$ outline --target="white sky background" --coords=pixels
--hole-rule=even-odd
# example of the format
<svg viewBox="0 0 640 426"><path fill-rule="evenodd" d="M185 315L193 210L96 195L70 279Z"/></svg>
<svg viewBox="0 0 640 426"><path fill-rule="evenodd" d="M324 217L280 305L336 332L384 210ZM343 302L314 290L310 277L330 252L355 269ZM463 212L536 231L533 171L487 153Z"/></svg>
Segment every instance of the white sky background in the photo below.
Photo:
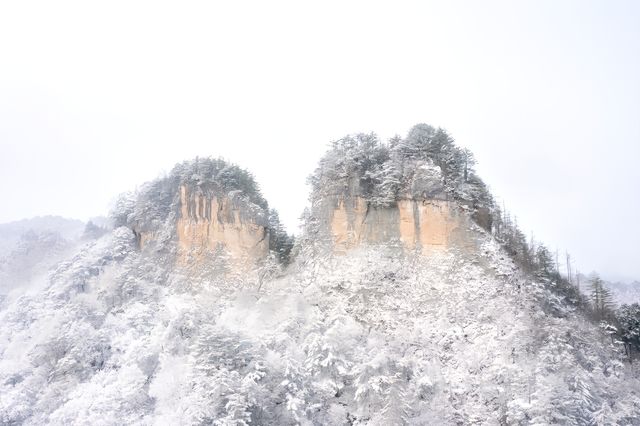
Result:
<svg viewBox="0 0 640 426"><path fill-rule="evenodd" d="M81 218L105 214L113 197L170 169L177 162L197 156L222 156L252 171L270 202L293 231L307 200L306 178L330 142L349 133L374 131L384 138L405 133L419 121L446 128L459 143L476 153L479 172L511 212L516 214L524 231L551 246L569 250L581 271L598 270L611 279L640 279L640 188L640 1L553 1L331 2L37 2L1 2L0 8L0 223L46 213Z"/></svg>

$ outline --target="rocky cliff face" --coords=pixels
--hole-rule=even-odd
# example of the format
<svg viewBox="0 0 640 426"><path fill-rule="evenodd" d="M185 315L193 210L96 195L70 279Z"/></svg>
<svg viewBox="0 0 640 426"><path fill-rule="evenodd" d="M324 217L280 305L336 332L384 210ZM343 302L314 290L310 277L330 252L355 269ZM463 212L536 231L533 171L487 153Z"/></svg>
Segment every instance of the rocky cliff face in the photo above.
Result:
<svg viewBox="0 0 640 426"><path fill-rule="evenodd" d="M467 212L457 203L449 199L443 188L440 174L432 167L423 164L416 165L406 191L397 196L396 200L385 205L376 204L363 195L360 179L352 179L344 186L344 190L331 194L320 195L316 207L316 215L319 219L321 232L328 234L334 252L340 254L364 244L396 244L408 252L415 252L426 255L434 251L469 245L472 238L466 231L470 223Z"/></svg>
<svg viewBox="0 0 640 426"><path fill-rule="evenodd" d="M221 197L208 195L200 191L193 191L183 185L180 189L180 215L176 222L176 231L178 246L178 262L183 265L187 265L194 261L199 264L207 255L223 251L235 265L245 265L254 263L266 257L269 249L269 242L267 224L264 214L233 193Z"/></svg>
<svg viewBox="0 0 640 426"><path fill-rule="evenodd" d="M410 198L399 200L395 206L389 207L377 207L368 205L366 200L360 197L340 201L332 213L330 228L336 251L343 252L362 243L376 244L399 241L406 250L418 250L425 253L434 249L445 249L456 241L458 236L456 232L464 220L456 204L449 201L430 199L418 200Z"/></svg>

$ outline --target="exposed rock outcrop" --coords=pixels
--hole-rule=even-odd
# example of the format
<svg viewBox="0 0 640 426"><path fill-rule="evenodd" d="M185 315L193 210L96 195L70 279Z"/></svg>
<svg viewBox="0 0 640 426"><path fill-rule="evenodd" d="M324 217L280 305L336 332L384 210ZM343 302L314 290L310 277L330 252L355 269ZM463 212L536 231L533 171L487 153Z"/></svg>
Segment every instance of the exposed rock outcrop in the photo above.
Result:
<svg viewBox="0 0 640 426"><path fill-rule="evenodd" d="M386 143L379 140L375 134L353 134L333 142L309 180L312 187L311 201L313 206L309 212L304 239L319 242L313 246L322 250L329 246L333 252L343 252L363 244L381 244L426 254L432 251L457 247L468 248L476 244L477 239L473 232L467 232L476 225L491 233L494 227L493 219L500 216L488 188L475 172L473 155L468 150L458 147L446 132L423 123L413 127L406 138L393 137Z"/></svg>
<svg viewBox="0 0 640 426"><path fill-rule="evenodd" d="M265 213L258 209L233 193L221 197L204 193L200 191L193 191L182 185L180 189L180 215L176 223L176 232L178 244L178 262L186 266L193 261L198 263L208 255L223 250L235 264L246 265L260 260L267 256L269 248L268 228Z"/></svg>
<svg viewBox="0 0 640 426"><path fill-rule="evenodd" d="M434 250L445 250L451 247L467 245L471 238L466 232L469 224L469 217L464 208L450 198L444 190L441 175L437 169L427 163L416 163L408 174L411 175L404 193L397 196L397 200L383 205L374 203L365 196L362 187L362 179L351 176L337 192L321 194L317 198L315 213L319 220L320 232L328 235L335 253L343 253L362 244L396 244L408 251L427 254Z"/></svg>
<svg viewBox="0 0 640 426"><path fill-rule="evenodd" d="M362 196L338 200L335 209L331 213L328 225L336 252L344 252L363 243L374 244L400 242L405 249L410 251L417 250L424 253L434 249L444 249L463 239L459 228L464 225L466 218L457 205L451 201L432 199L417 200L409 198L399 200L394 206L386 207L371 206Z"/></svg>

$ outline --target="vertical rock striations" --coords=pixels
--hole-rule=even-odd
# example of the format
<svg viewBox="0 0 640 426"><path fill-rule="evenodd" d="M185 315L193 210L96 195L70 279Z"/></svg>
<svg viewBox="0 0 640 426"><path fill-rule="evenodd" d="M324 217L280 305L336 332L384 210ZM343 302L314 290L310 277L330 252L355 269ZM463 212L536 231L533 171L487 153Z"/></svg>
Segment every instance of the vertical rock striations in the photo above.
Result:
<svg viewBox="0 0 640 426"><path fill-rule="evenodd" d="M178 262L182 265L187 265L193 262L201 265L209 255L221 251L225 253L236 266L249 266L266 257L269 249L269 233L266 220L266 213L249 203L236 191L223 196L218 196L191 190L183 184L180 188L180 214L176 224L176 232L178 244Z"/></svg>
<svg viewBox="0 0 640 426"><path fill-rule="evenodd" d="M361 244L378 244L398 242L408 251L418 251L424 253L434 249L444 249L461 240L460 228L465 226L466 217L460 207L453 201L434 199L403 198L390 206L375 206L359 195L326 201L336 205L323 222L331 235L334 251L342 253Z"/></svg>

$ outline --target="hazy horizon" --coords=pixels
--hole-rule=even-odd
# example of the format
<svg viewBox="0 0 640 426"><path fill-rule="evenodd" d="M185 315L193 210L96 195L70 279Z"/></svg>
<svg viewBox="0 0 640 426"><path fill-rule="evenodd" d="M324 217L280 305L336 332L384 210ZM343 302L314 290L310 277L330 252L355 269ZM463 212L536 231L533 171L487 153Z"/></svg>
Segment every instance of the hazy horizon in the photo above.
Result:
<svg viewBox="0 0 640 426"><path fill-rule="evenodd" d="M581 272L597 271L611 280L640 280L637 250L640 171L636 164L640 149L640 4L631 1L601 2L492 2L478 4L471 2L375 4L330 2L313 7L293 2L212 5L207 3L170 6L149 2L96 5L79 2L2 4L0 15L0 188L6 199L0 212L0 223L46 214L83 219L106 214L111 199L171 169L175 163L198 156L221 156L251 171L271 204L293 232L307 201L306 177L313 171L329 142L351 133L374 131L384 140L421 122L445 128L459 144L475 152L478 172L527 233L553 250L569 251Z"/></svg>

